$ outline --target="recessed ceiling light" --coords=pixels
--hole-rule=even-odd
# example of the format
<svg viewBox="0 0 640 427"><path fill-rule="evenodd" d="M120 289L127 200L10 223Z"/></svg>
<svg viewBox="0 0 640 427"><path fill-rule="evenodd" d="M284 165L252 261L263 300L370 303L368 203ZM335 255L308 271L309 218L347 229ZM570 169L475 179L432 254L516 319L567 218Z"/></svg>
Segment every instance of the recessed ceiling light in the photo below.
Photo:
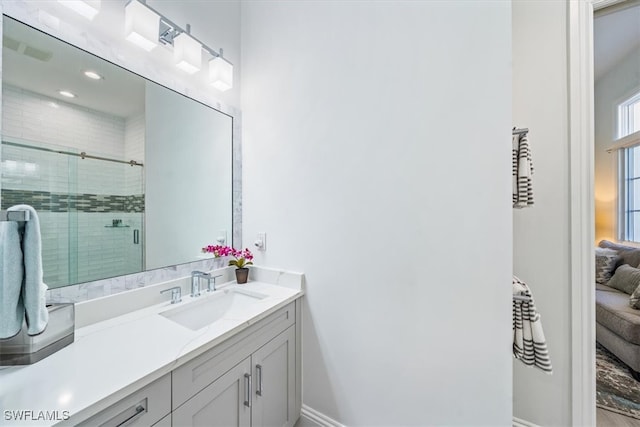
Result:
<svg viewBox="0 0 640 427"><path fill-rule="evenodd" d="M69 91L65 90L60 90L58 93L63 96L66 97L71 98L75 98L76 96L76 95Z"/></svg>
<svg viewBox="0 0 640 427"><path fill-rule="evenodd" d="M95 71L88 70L84 72L84 74L85 76L91 79L98 80L103 79L103 77Z"/></svg>

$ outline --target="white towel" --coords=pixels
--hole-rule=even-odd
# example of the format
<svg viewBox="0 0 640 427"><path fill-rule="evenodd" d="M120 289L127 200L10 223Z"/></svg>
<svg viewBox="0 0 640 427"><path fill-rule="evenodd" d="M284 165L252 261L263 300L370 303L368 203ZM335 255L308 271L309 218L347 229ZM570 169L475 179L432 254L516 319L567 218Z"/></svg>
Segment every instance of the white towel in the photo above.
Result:
<svg viewBox="0 0 640 427"><path fill-rule="evenodd" d="M549 374L552 374L552 367L540 318L540 314L536 311L535 304L529 288L527 285L515 276L513 276L512 286L513 290L513 295L522 295L528 297L530 301L513 300L513 354L516 359L521 360L526 366L534 366Z"/></svg>
<svg viewBox="0 0 640 427"><path fill-rule="evenodd" d="M0 339L9 338L14 336L19 332L22 326L24 318L24 308L22 299L23 265L23 258L18 227L18 223L13 221L0 221Z"/></svg>
<svg viewBox="0 0 640 427"><path fill-rule="evenodd" d="M534 172L531 151L529 145L528 139L526 134L512 136L512 164L513 186L512 190L513 200L513 208L520 208L529 207L534 204L532 180Z"/></svg>
<svg viewBox="0 0 640 427"><path fill-rule="evenodd" d="M22 246L24 270L24 277L22 285L22 299L26 316L27 332L30 335L36 335L42 333L46 327L48 322L48 311L46 307L46 293L47 287L43 281L43 273L41 247L42 247L39 221L38 216L34 208L28 205L16 205L8 209L8 211L21 210L29 211L30 215L29 221L21 222L17 222L19 231L22 232Z"/></svg>

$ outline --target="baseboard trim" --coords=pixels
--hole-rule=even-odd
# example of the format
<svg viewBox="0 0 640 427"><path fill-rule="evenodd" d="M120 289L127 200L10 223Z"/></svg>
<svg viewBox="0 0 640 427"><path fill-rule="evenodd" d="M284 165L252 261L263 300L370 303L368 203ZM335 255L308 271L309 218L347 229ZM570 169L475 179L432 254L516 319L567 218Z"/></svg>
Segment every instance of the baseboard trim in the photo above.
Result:
<svg viewBox="0 0 640 427"><path fill-rule="evenodd" d="M516 418L518 417L513 417L513 421L512 423L513 427L539 427L539 426L535 424L522 419Z"/></svg>
<svg viewBox="0 0 640 427"><path fill-rule="evenodd" d="M301 410L301 416L307 421L315 424L320 427L347 427L342 424L324 414L309 407L303 404Z"/></svg>
<svg viewBox="0 0 640 427"><path fill-rule="evenodd" d="M305 425L309 423L313 423L319 427L346 427L346 426L318 411L303 404L301 410L301 417L306 421ZM512 423L513 427L541 427L533 423L513 416Z"/></svg>

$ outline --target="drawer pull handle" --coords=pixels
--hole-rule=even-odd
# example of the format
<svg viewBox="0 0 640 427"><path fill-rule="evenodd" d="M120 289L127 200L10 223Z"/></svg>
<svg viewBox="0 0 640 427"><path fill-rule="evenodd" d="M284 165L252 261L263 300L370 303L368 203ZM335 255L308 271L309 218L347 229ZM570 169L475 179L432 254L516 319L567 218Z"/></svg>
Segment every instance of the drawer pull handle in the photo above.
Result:
<svg viewBox="0 0 640 427"><path fill-rule="evenodd" d="M147 398L144 399L119 414L108 421L101 426L103 427L110 426L121 427L125 427L130 425L137 421L141 417L147 412Z"/></svg>
<svg viewBox="0 0 640 427"><path fill-rule="evenodd" d="M262 366L259 364L257 364L256 367L257 380L258 384L258 388L255 395L262 396L263 384L262 377L263 379L262 370Z"/></svg>
<svg viewBox="0 0 640 427"><path fill-rule="evenodd" d="M146 413L146 408L141 405L137 405L135 409L135 413L130 417L120 424L119 423L118 427L124 427L131 424L132 423L139 417L143 414Z"/></svg>
<svg viewBox="0 0 640 427"><path fill-rule="evenodd" d="M250 408L252 405L252 392L251 394L252 386L252 379L250 374L246 373L244 375L245 382L246 400L244 401L244 405Z"/></svg>

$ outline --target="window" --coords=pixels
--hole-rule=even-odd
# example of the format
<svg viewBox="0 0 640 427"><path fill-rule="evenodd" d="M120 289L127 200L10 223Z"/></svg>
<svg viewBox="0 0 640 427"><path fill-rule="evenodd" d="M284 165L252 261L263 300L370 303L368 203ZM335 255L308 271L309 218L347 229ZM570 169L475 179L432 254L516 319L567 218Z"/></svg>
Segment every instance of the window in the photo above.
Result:
<svg viewBox="0 0 640 427"><path fill-rule="evenodd" d="M640 93L637 94L620 104L618 108L618 138L624 137L636 132L640 131Z"/></svg>
<svg viewBox="0 0 640 427"><path fill-rule="evenodd" d="M640 132L635 142L620 150L620 204L619 239L626 241L640 242ZM623 138L640 131L640 92L618 105L618 138Z"/></svg>

